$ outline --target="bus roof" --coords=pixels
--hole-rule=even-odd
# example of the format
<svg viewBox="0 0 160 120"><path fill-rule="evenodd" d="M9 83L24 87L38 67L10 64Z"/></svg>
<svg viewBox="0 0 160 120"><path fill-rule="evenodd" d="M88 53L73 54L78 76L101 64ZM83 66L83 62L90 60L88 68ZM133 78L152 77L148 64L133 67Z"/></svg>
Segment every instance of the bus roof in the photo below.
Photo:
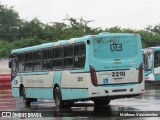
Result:
<svg viewBox="0 0 160 120"><path fill-rule="evenodd" d="M53 43L48 43L39 45L36 46L28 47L17 49L11 51L11 54L24 52L27 51L36 50L44 48L52 47L53 45Z"/></svg>
<svg viewBox="0 0 160 120"><path fill-rule="evenodd" d="M46 43L39 45L28 47L17 49L11 51L11 54L19 53L24 52L35 50L43 49L48 48L55 46L63 45L68 44L79 42L82 42L87 40L91 38L101 37L105 37L118 36L139 36L138 34L124 33L113 33L103 32L101 33L100 33L96 35L88 35L78 38L72 38L68 40L60 40L56 42L48 43Z"/></svg>
<svg viewBox="0 0 160 120"><path fill-rule="evenodd" d="M153 49L154 51L159 50L160 50L160 46L155 46L157 47L153 47L143 48L146 49Z"/></svg>

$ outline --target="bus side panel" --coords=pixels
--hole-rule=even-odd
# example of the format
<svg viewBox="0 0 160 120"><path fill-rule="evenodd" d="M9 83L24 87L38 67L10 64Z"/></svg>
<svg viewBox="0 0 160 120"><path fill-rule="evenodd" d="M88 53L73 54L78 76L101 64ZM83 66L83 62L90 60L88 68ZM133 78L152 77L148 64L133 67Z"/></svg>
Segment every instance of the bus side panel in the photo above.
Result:
<svg viewBox="0 0 160 120"><path fill-rule="evenodd" d="M20 97L19 92L19 88L18 87L14 87L13 89L12 87L12 96L15 97Z"/></svg>
<svg viewBox="0 0 160 120"><path fill-rule="evenodd" d="M65 70L67 71L63 71L62 76L61 83L61 87L64 88L88 88L89 83L88 80L88 76L90 76L90 74L88 73L78 73L80 72L74 73L69 72L71 71Z"/></svg>
<svg viewBox="0 0 160 120"><path fill-rule="evenodd" d="M62 98L63 100L72 99L81 99L88 98L89 96L88 89L90 82L89 84L90 78L89 76L91 75L88 73L79 73L77 72L73 73L75 72L70 73L70 71L63 71L61 82L62 94Z"/></svg>
<svg viewBox="0 0 160 120"><path fill-rule="evenodd" d="M53 99L53 94L52 96L53 92L53 89L51 88L25 88L26 92L26 96L29 98L42 98L49 99Z"/></svg>
<svg viewBox="0 0 160 120"><path fill-rule="evenodd" d="M17 76L11 81L12 92L12 96L15 97L20 97L19 91L20 81L19 83L20 79L20 78L21 77Z"/></svg>
<svg viewBox="0 0 160 120"><path fill-rule="evenodd" d="M12 82L12 95L15 97L20 97L19 93L20 91L20 85L23 85L25 89L26 93L26 97L29 98L40 98L53 99L53 84L54 72L52 71L50 72L36 72L28 73L30 72L26 73L18 73L18 74L14 79Z"/></svg>
<svg viewBox="0 0 160 120"><path fill-rule="evenodd" d="M87 98L85 99L89 98L89 94L88 89L73 89L75 88L71 89L63 89L62 87L62 100L72 100L77 99L78 100L83 99Z"/></svg>
<svg viewBox="0 0 160 120"><path fill-rule="evenodd" d="M38 98L53 99L53 90L52 86L53 84L54 72L52 71L48 72L39 72L32 75L27 75L23 76L23 82L26 92L26 97L31 98Z"/></svg>

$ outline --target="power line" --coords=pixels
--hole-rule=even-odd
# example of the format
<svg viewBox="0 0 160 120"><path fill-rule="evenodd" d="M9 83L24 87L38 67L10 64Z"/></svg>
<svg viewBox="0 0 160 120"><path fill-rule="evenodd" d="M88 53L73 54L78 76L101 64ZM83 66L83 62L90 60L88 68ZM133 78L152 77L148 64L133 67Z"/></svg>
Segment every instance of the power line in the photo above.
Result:
<svg viewBox="0 0 160 120"><path fill-rule="evenodd" d="M45 34L43 35L48 34L53 34L53 32L51 33L18 33L12 34L14 33L10 34L0 34L0 36L7 36L20 35L41 35Z"/></svg>

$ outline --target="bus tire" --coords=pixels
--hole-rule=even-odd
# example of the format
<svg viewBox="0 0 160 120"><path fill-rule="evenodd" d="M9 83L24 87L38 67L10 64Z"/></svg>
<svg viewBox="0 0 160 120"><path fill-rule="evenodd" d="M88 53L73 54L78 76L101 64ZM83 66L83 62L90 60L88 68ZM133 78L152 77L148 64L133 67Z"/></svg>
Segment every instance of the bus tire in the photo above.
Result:
<svg viewBox="0 0 160 120"><path fill-rule="evenodd" d="M29 106L31 102L31 99L30 98L26 98L26 92L24 86L23 89L23 100L25 104L25 105Z"/></svg>
<svg viewBox="0 0 160 120"><path fill-rule="evenodd" d="M57 107L62 108L64 107L64 101L62 99L61 91L59 87L56 87L54 91L54 95L55 103Z"/></svg>
<svg viewBox="0 0 160 120"><path fill-rule="evenodd" d="M94 101L93 99L95 106L105 105L108 105L110 103L110 99L95 99Z"/></svg>

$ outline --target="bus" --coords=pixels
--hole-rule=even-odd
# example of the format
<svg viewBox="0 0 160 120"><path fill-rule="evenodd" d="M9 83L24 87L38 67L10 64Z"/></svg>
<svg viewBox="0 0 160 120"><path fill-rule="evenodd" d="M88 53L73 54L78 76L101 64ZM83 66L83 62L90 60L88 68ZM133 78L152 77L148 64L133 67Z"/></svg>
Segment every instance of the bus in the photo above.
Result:
<svg viewBox="0 0 160 120"><path fill-rule="evenodd" d="M148 48L143 49L144 66L145 76L145 80L148 81L160 81L160 47L150 47Z"/></svg>
<svg viewBox="0 0 160 120"><path fill-rule="evenodd" d="M27 106L32 102L40 98L46 99L50 99L55 100L56 106L60 108L67 107L71 107L74 102L81 101L85 101L92 100L95 105L108 105L112 99L125 98L133 97L139 95L141 95L144 91L144 80L143 63L143 59L140 35L136 34L124 33L100 33L96 35L88 35L78 38L72 38L69 40L60 40L57 42L43 44L35 46L12 50L11 53L11 59L9 63L9 67L11 68L12 80L12 96L17 97L23 96L24 101Z"/></svg>

